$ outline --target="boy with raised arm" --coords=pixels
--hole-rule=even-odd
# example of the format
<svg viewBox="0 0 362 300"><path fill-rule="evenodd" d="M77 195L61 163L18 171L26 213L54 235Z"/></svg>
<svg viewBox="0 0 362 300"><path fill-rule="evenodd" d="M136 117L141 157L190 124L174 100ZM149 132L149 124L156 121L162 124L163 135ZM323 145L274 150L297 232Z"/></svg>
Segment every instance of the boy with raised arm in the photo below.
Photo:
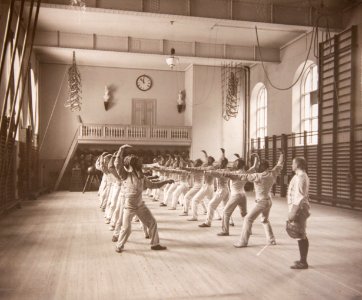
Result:
<svg viewBox="0 0 362 300"><path fill-rule="evenodd" d="M266 234L267 242L271 245L276 245L275 239L269 219L269 215L272 203L271 189L275 182L283 167L284 159L283 153L281 153L277 164L274 168L270 170L268 162L264 160L259 163L259 157L256 155L258 169L258 173L237 175L243 180L246 180L254 183L255 194L256 200L255 199L256 204L250 212L246 216L244 219L242 230L239 242L233 246L238 248L247 247L249 238L251 234L252 225L256 218L261 214L262 216L261 220Z"/></svg>
<svg viewBox="0 0 362 300"><path fill-rule="evenodd" d="M141 159L135 155L129 155L124 158L124 149L132 146L124 145L119 148L114 164L119 175L124 182L125 186L125 197L123 221L119 238L116 247L116 252L121 252L124 248L124 246L131 233L131 224L132 218L136 215L144 225L148 228L151 241L151 250L164 250L168 248L160 245L157 227L157 223L154 217L142 199L142 191L148 188L154 189L162 187L164 185L173 183L173 180L169 180L158 182L152 182L143 176Z"/></svg>

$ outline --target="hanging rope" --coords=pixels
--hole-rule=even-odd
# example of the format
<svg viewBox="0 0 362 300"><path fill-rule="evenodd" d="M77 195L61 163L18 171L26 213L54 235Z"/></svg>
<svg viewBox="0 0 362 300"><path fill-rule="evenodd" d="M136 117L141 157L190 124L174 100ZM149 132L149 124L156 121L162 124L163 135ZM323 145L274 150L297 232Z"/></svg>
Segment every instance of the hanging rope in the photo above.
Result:
<svg viewBox="0 0 362 300"><path fill-rule="evenodd" d="M312 47L314 36L316 33L316 26L313 27L312 35L307 55L302 69L297 79L289 86L284 88L285 87L278 87L274 84L273 84L265 67L263 58L262 57L260 44L257 26L255 26L256 37L257 41L259 55L263 70L266 76L268 83L274 88L278 90L282 90L283 91L291 89L300 79L302 75L304 72Z"/></svg>
<svg viewBox="0 0 362 300"><path fill-rule="evenodd" d="M45 140L46 135L49 128L50 123L52 119L56 106L57 105L60 93L61 92L65 77L65 76L67 72L67 68L66 66L64 73L59 89L56 97L55 102L53 106L52 111L49 118L43 138L39 148L39 152L41 151L43 144Z"/></svg>

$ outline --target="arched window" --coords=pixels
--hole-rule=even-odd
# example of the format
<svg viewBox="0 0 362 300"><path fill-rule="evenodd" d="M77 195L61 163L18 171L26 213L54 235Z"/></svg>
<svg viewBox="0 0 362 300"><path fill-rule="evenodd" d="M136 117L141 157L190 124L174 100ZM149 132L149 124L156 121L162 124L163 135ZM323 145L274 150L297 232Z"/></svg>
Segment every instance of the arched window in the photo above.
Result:
<svg viewBox="0 0 362 300"><path fill-rule="evenodd" d="M305 72L302 78L301 86L300 99L300 110L301 114L300 119L300 130L303 134L304 130L308 133L307 138L308 143L316 144L318 140L317 132L318 130L318 74L317 65L312 64Z"/></svg>
<svg viewBox="0 0 362 300"><path fill-rule="evenodd" d="M262 85L259 90L257 95L256 104L256 138L260 138L261 140L261 145L264 145L264 138L267 134L267 91L265 85Z"/></svg>

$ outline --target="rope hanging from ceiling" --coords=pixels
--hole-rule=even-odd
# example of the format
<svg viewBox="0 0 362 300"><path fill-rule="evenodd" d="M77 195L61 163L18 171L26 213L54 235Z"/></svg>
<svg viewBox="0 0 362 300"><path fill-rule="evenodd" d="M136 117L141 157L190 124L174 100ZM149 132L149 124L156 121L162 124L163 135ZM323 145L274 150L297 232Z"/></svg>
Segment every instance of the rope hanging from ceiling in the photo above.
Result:
<svg viewBox="0 0 362 300"><path fill-rule="evenodd" d="M69 67L68 72L69 95L69 98L67 99L65 103L65 107L69 107L72 112L75 111L80 111L81 109L82 101L81 103L82 98L81 77L76 62L75 52L73 50L73 62L71 66Z"/></svg>
<svg viewBox="0 0 362 300"><path fill-rule="evenodd" d="M223 107L223 117L227 122L231 118L237 116L239 109L240 96L241 84L241 78L242 70L241 66L240 66L235 63L231 62L223 65L221 72L221 79Z"/></svg>

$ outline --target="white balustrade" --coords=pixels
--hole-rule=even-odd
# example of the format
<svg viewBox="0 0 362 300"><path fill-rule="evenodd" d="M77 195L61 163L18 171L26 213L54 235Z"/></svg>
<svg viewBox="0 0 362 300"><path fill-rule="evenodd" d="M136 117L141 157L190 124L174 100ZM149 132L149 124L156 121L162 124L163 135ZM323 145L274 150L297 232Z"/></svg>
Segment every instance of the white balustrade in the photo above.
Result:
<svg viewBox="0 0 362 300"><path fill-rule="evenodd" d="M165 142L178 142L191 143L191 127L182 127L160 126L148 126L126 125L108 125L86 124L80 125L78 140L117 141L146 141L150 142L154 141Z"/></svg>

